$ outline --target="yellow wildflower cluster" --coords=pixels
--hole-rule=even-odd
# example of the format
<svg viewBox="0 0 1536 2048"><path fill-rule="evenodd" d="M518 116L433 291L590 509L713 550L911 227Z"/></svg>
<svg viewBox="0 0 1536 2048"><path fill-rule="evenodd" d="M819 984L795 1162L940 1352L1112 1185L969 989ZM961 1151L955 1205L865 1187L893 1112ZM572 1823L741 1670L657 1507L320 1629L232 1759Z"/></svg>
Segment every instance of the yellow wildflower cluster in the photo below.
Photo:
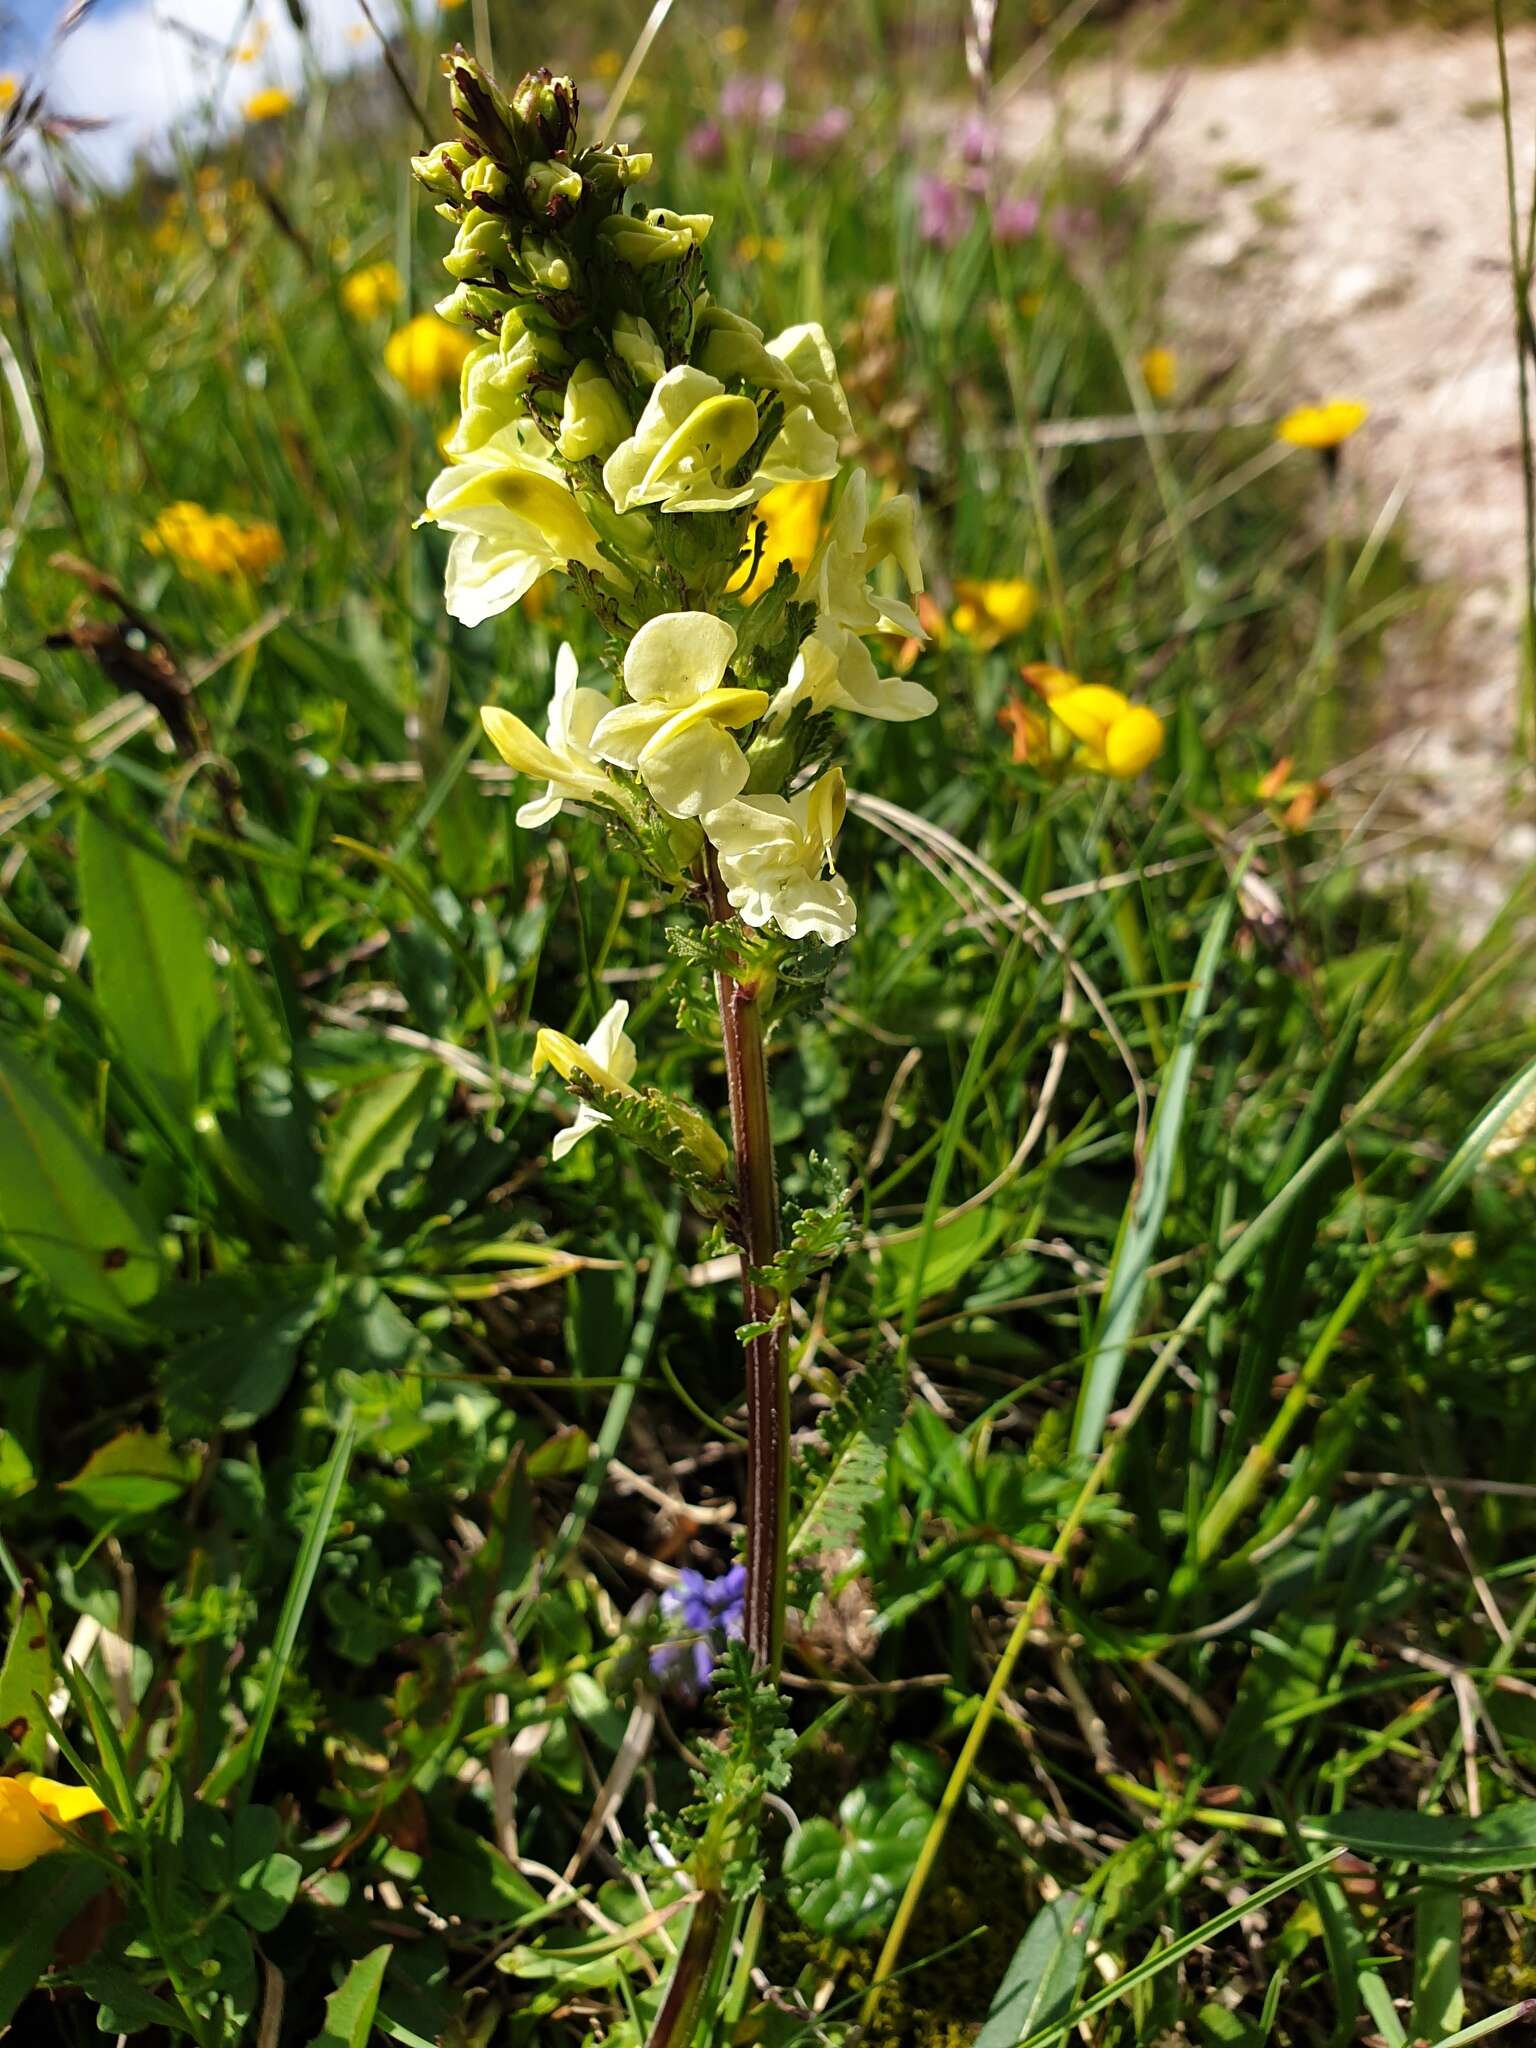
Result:
<svg viewBox="0 0 1536 2048"><path fill-rule="evenodd" d="M356 318L368 321L399 305L403 297L403 283L395 266L390 261L381 261L357 270L344 279L340 288L342 301L347 311Z"/></svg>
<svg viewBox="0 0 1536 2048"><path fill-rule="evenodd" d="M217 578L241 576L254 578L270 570L283 556L283 541L276 527L267 521L241 519L232 514L211 512L193 501L179 501L167 507L142 537L150 553L168 555L183 569Z"/></svg>
<svg viewBox="0 0 1536 2048"><path fill-rule="evenodd" d="M0 1872L16 1872L66 1845L59 1830L105 1809L100 1799L86 1788L53 1781L28 1771L15 1776L0 1778Z"/></svg>
<svg viewBox="0 0 1536 2048"><path fill-rule="evenodd" d="M464 363L474 346L474 338L435 315L427 313L412 320L388 338L384 353L385 367L414 399L426 401L457 382Z"/></svg>
<svg viewBox="0 0 1536 2048"><path fill-rule="evenodd" d="M1165 738L1162 719L1148 707L1132 703L1122 692L1104 684L1084 684L1078 676L1046 663L1028 665L1022 672L1039 704L1015 695L999 715L999 722L1012 734L1014 759L1056 773L1070 764L1118 780L1130 780L1143 772L1160 756Z"/></svg>
<svg viewBox="0 0 1536 2048"><path fill-rule="evenodd" d="M984 580L956 577L953 585L954 601L949 620L951 629L980 649L990 649L1025 630L1033 618L1038 603L1034 585L1021 578Z"/></svg>

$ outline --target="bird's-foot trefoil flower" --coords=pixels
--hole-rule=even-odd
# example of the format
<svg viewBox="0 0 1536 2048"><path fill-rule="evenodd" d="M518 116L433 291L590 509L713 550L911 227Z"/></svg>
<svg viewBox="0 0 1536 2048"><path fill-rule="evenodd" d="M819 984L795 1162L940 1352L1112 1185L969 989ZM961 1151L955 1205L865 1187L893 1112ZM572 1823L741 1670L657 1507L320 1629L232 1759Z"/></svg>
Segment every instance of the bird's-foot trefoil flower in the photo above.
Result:
<svg viewBox="0 0 1536 2048"><path fill-rule="evenodd" d="M691 611L665 614L647 621L635 634L624 659L623 678L631 702L611 708L593 734L593 747L607 761L637 773L655 802L673 817L696 818L734 797L746 786L749 764L731 733L756 721L768 707L769 697L762 690L727 687L723 683L738 639L732 626L708 613Z"/></svg>
<svg viewBox="0 0 1536 2048"><path fill-rule="evenodd" d="M1076 676L1047 664L1032 664L1022 673L1047 706L1051 723L1051 755L1057 763L1070 763L1121 781L1135 778L1159 757L1165 740L1162 719L1147 706L1135 704L1110 685L1084 683Z"/></svg>
<svg viewBox="0 0 1536 2048"><path fill-rule="evenodd" d="M1337 398L1321 404L1298 407L1284 416L1275 428L1276 438L1293 446L1326 453L1337 448L1359 431L1369 417L1369 408L1363 401Z"/></svg>
<svg viewBox="0 0 1536 2048"><path fill-rule="evenodd" d="M954 601L950 617L951 628L978 648L988 650L1026 630L1037 608L1037 594L1033 585L1023 578L991 579L956 578L953 585Z"/></svg>
<svg viewBox="0 0 1536 2048"><path fill-rule="evenodd" d="M591 742L597 726L613 707L602 691L580 685L577 660L569 644L562 643L555 662L555 687L543 741L517 716L496 706L482 707L481 718L488 736L506 764L520 774L548 782L544 794L520 805L515 820L523 828L536 829L551 823L567 802L592 803L627 811L630 801L607 771Z"/></svg>
<svg viewBox="0 0 1536 2048"><path fill-rule="evenodd" d="M855 930L856 909L847 887L831 869L832 849L846 809L846 790L841 770L833 767L812 786L791 797L765 796L737 799L706 815L702 823L714 847L729 900L746 924L759 928L772 923L788 938L816 937L831 945L845 942Z"/></svg>
<svg viewBox="0 0 1536 2048"><path fill-rule="evenodd" d="M85 1787L57 1782L28 1771L12 1777L0 1777L0 1873L23 1870L40 1858L69 1845L63 1830L83 1819L107 1811L98 1796Z"/></svg>

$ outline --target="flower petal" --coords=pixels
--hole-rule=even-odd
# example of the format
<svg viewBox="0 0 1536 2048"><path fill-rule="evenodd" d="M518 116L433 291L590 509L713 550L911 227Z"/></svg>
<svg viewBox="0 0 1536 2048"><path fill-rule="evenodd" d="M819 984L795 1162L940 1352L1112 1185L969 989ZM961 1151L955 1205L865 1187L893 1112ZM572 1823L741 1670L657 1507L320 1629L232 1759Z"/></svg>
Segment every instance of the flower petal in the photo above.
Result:
<svg viewBox="0 0 1536 2048"><path fill-rule="evenodd" d="M735 651L737 636L730 624L704 611L666 613L645 622L635 635L624 660L624 683L629 696L638 703L666 701L678 705L718 687Z"/></svg>
<svg viewBox="0 0 1536 2048"><path fill-rule="evenodd" d="M667 745L658 748L654 741L644 750L639 770L652 797L665 810L678 817L697 817L728 802L744 788L749 774L747 758L735 741L715 723L706 719L679 732Z"/></svg>

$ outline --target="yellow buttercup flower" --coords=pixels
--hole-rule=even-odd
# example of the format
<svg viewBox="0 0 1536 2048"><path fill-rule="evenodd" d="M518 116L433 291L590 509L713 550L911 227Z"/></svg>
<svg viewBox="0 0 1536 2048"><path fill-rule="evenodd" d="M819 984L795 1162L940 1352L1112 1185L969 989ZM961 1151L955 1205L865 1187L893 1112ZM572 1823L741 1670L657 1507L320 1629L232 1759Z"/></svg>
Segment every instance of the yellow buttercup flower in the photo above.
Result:
<svg viewBox="0 0 1536 2048"><path fill-rule="evenodd" d="M21 82L17 73L0 73L0 110L7 108L19 97Z"/></svg>
<svg viewBox="0 0 1536 2048"><path fill-rule="evenodd" d="M1358 432L1369 416L1369 407L1362 401L1351 399L1334 399L1319 405L1295 408L1281 420L1275 430L1276 438L1297 447L1318 451L1331 451Z"/></svg>
<svg viewBox="0 0 1536 2048"><path fill-rule="evenodd" d="M290 111L294 104L293 96L282 87L272 86L260 90L246 101L243 111L248 122L256 123L277 119Z"/></svg>
<svg viewBox="0 0 1536 2048"><path fill-rule="evenodd" d="M953 585L955 601L950 616L950 627L981 649L989 649L1027 629L1037 609L1037 594L1033 585L1021 578L988 580L956 578Z"/></svg>
<svg viewBox="0 0 1536 2048"><path fill-rule="evenodd" d="M26 1771L14 1777L0 1778L0 1873L23 1870L40 1858L67 1845L58 1830L106 1810L101 1800L87 1788L54 1781Z"/></svg>
<svg viewBox="0 0 1536 2048"><path fill-rule="evenodd" d="M1140 363L1141 373L1149 395L1158 403L1165 402L1173 396L1178 381L1178 367L1176 353L1167 346L1154 346L1143 353Z"/></svg>
<svg viewBox="0 0 1536 2048"><path fill-rule="evenodd" d="M268 521L244 520L229 514L211 512L193 501L179 501L167 507L142 535L144 545L153 554L170 556L182 569L214 577L259 576L274 566L284 554L283 540L277 528Z"/></svg>
<svg viewBox="0 0 1536 2048"><path fill-rule="evenodd" d="M1052 754L1059 759L1069 758L1080 766L1118 780L1131 780L1158 759L1164 744L1163 720L1147 706L1133 704L1123 693L1107 685L1082 683L1075 675L1046 664L1034 664L1024 671L1026 679L1046 702L1052 722Z"/></svg>
<svg viewBox="0 0 1536 2048"><path fill-rule="evenodd" d="M788 560L801 575L807 570L817 551L822 517L831 488L827 481L804 481L781 485L768 492L756 508L756 516L747 536L748 562L752 560L751 550L759 548L756 566L746 583L736 591L749 605L771 587L781 563Z"/></svg>
<svg viewBox="0 0 1536 2048"><path fill-rule="evenodd" d="M339 288L345 309L356 318L368 320L398 305L403 297L403 283L393 262L381 261L357 270L345 279Z"/></svg>
<svg viewBox="0 0 1536 2048"><path fill-rule="evenodd" d="M463 363L475 345L470 336L431 313L416 318L390 336L383 353L386 369L414 399L426 401L457 382Z"/></svg>

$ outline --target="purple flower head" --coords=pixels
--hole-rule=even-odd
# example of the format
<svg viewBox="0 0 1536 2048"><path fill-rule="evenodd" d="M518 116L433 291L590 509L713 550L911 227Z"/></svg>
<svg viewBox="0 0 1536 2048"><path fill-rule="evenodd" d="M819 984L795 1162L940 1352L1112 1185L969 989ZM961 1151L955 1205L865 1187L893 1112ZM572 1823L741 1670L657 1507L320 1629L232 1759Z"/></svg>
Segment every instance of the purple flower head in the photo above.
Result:
<svg viewBox="0 0 1536 2048"><path fill-rule="evenodd" d="M990 123L980 114L974 113L968 117L960 136L960 154L962 162L971 167L984 165L990 161L994 147L994 132Z"/></svg>
<svg viewBox="0 0 1536 2048"><path fill-rule="evenodd" d="M706 165L715 165L723 160L725 153L725 138L723 129L715 120L706 120L695 127L687 137L686 146L689 155L695 162Z"/></svg>
<svg viewBox="0 0 1536 2048"><path fill-rule="evenodd" d="M663 1593L659 1604L663 1614L696 1640L664 1645L652 1654L651 1669L661 1682L673 1684L686 1697L697 1699L709 1686L723 1642L739 1639L743 1632L747 1568L739 1563L713 1579L689 1567L682 1571L677 1585Z"/></svg>
<svg viewBox="0 0 1536 2048"><path fill-rule="evenodd" d="M928 244L946 248L953 247L963 236L972 219L973 204L969 195L959 187L931 172L919 178L917 188L919 235Z"/></svg>
<svg viewBox="0 0 1536 2048"><path fill-rule="evenodd" d="M741 73L727 80L721 92L719 111L722 120L764 124L775 120L783 110L785 102L785 88L781 80Z"/></svg>
<svg viewBox="0 0 1536 2048"><path fill-rule="evenodd" d="M998 201L992 210L992 225L995 238L1003 244L1015 244L1029 239L1037 232L1041 216L1041 205L1037 196L1028 195Z"/></svg>
<svg viewBox="0 0 1536 2048"><path fill-rule="evenodd" d="M785 151L792 160L801 161L830 153L843 141L852 125L852 114L845 106L833 106L822 111L807 126L789 135Z"/></svg>

